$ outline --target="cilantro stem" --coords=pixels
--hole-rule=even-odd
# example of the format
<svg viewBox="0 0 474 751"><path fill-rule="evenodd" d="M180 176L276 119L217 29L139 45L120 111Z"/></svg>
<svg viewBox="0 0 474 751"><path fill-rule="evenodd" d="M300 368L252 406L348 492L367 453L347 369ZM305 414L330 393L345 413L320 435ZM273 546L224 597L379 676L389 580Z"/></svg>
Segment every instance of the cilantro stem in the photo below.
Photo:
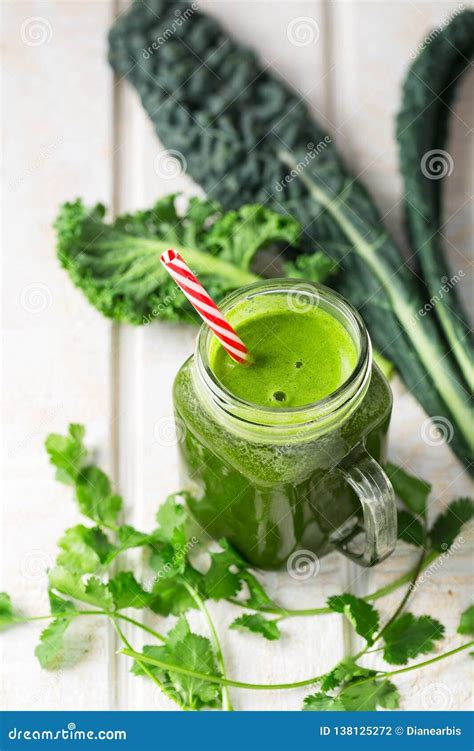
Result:
<svg viewBox="0 0 474 751"><path fill-rule="evenodd" d="M350 685L354 687L373 680L376 678L383 678L384 680L394 676L422 668L447 658L462 651L474 646L474 640L467 643L422 662L406 667L391 671L379 671L376 675L372 675L353 682Z"/></svg>
<svg viewBox="0 0 474 751"><path fill-rule="evenodd" d="M81 616L106 616L112 619L120 619L140 628L156 638L162 642L166 641L166 637L148 626L130 617L117 612L109 612L102 610L80 610L75 612L65 613L58 613L38 616L20 617L15 618L15 623L22 623L31 622L49 619L62 618L67 618L72 619Z"/></svg>
<svg viewBox="0 0 474 751"><path fill-rule="evenodd" d="M148 677L153 680L163 693L171 699L184 710L188 712L188 707L174 696L169 690L148 667L144 664L142 660L138 659L137 662ZM112 617L112 624L119 637L128 649L133 649L133 648L123 632Z"/></svg>
<svg viewBox="0 0 474 751"><path fill-rule="evenodd" d="M334 611L327 607L312 608L306 609L286 609L282 607L260 607L250 605L244 601L239 600L235 598L228 598L228 601L240 607L264 613L278 615L280 620L292 617L315 616L332 614ZM370 602L380 599L390 594L398 589L405 584L410 583L414 574L417 569L419 564L387 585L360 599ZM431 564L440 554L436 551L431 551L426 556L417 574L417 576Z"/></svg>
<svg viewBox="0 0 474 751"><path fill-rule="evenodd" d="M243 689L268 690L291 689L309 686L320 681L325 676L323 675L293 683L271 684L266 684L248 683L236 681L220 676L203 673L165 662L147 655L141 654L127 648L122 649L120 653L151 664L166 670L184 674L205 681Z"/></svg>
<svg viewBox="0 0 474 751"><path fill-rule="evenodd" d="M323 675L292 683L272 684L261 684L241 682L188 669L178 666L138 653L133 650L126 648L119 653L132 657L136 660L151 664L166 670L180 673L206 681L243 689L262 690L280 690L293 689L308 686L319 682L325 677ZM353 682L353 686L368 682L377 677L385 680L393 676L421 668L447 658L455 654L474 646L473 640L452 650L420 663L411 666L388 672L380 672L375 675Z"/></svg>
<svg viewBox="0 0 474 751"><path fill-rule="evenodd" d="M183 584L204 616L208 625L210 632L218 665L224 678L226 677L225 662L219 638L208 610L204 602L196 590L183 579ZM226 685L224 683L222 692L223 700L223 711L232 711L233 709L228 690Z"/></svg>

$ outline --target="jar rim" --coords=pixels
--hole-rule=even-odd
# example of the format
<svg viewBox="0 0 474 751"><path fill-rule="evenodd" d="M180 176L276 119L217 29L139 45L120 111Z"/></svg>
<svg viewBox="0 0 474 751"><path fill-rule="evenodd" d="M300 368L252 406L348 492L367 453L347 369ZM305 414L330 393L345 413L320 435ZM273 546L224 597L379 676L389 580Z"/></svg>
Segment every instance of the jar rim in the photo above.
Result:
<svg viewBox="0 0 474 751"><path fill-rule="evenodd" d="M196 342L195 361L200 390L212 400L214 407L241 421L262 427L301 428L303 424L322 424L332 417L346 413L349 407L351 414L365 394L370 378L372 355L370 338L364 323L358 311L338 293L322 284L296 279L281 278L281 279L262 280L234 291L222 300L219 307L224 314L228 313L232 308L245 299L251 299L256 296L271 294L303 295L312 297L317 305L338 313L348 327L358 350L358 358L353 370L346 380L334 391L319 400L296 407L279 407L263 406L246 400L234 394L225 387L214 374L210 365L208 354L213 335L208 325L202 324Z"/></svg>

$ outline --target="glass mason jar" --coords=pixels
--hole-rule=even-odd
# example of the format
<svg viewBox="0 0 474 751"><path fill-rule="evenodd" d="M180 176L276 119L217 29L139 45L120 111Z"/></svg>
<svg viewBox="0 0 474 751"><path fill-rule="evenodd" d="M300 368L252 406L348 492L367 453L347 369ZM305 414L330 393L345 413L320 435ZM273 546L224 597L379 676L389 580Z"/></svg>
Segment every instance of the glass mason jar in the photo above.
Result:
<svg viewBox="0 0 474 751"><path fill-rule="evenodd" d="M384 462L392 402L390 387L378 367L372 363L371 344L365 325L356 310L338 294L326 287L297 280L279 279L257 283L227 296L220 306L225 315L237 304L259 295L285 295L296 315L307 305L317 305L336 318L351 336L357 355L357 363L350 377L335 391L319 401L300 407L262 407L234 396L217 380L210 366L209 351L212 335L207 326L202 326L197 339L196 352L180 368L174 383L174 400L183 490L187 490L187 503L197 522L214 538L226 537L247 561L257 567L272 569L280 567L294 551L304 548L320 555L335 548L361 565L371 566L392 553L396 540L396 512L393 489L379 462Z"/></svg>

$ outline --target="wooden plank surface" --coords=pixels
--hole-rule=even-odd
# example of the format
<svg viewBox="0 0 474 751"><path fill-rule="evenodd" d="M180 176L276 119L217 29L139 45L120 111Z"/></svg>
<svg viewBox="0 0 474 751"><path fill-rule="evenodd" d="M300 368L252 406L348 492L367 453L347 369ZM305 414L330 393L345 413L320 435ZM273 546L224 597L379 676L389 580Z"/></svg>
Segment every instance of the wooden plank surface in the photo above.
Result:
<svg viewBox="0 0 474 751"><path fill-rule="evenodd" d="M126 521L142 529L151 527L157 507L179 485L172 425L171 389L174 375L193 348L196 329L172 324L153 324L139 328L112 326L91 309L57 266L51 224L59 202L80 194L90 202L102 200L116 211L146 207L158 197L178 190L189 196L201 192L180 169L166 177L155 164L166 156L133 91L123 82L114 82L106 61L106 33L116 9L113 2L42 1L5 4L3 11L6 40L4 90L8 113L5 129L5 294L5 497L2 524L2 588L12 592L25 613L46 609L45 568L54 561L56 541L64 529L78 521L68 490L54 483L41 444L47 432L63 429L70 420L83 421L105 467L113 470L126 503ZM400 84L411 54L425 33L457 7L456 3L356 2L305 0L252 1L202 0L200 6L220 19L226 29L259 52L263 61L299 91L354 169L372 189L389 226L401 241L401 191L392 121L398 105ZM73 627L89 645L88 657L76 667L53 674L41 671L33 655L39 626L3 634L0 644L2 674L10 676L0 695L0 706L7 708L171 709L175 706L143 680L130 676L128 661L115 655L115 638L99 620ZM232 677L269 682L321 673L355 645L339 616L285 621L282 642L268 643L255 636L226 631L236 609L224 602L212 605ZM427 417L396 378L390 458L434 482L431 512L440 510L450 499L472 491L470 482L446 446L426 446L419 431ZM288 607L316 607L329 595L350 587L357 595L371 591L407 568L412 553L406 547L381 566L367 573L334 554L323 559L318 577L297 583L282 572L263 576L270 593ZM450 147L457 166L448 188L446 235L454 269L468 267L470 208L458 209L472 189L465 127L472 105L470 88L464 84ZM446 624L453 645L457 614L469 603L472 550L467 539L461 550L428 578L412 600L414 613L430 612ZM407 708L466 709L471 702L467 661L459 658L430 670L430 680L416 674L399 681ZM299 709L306 691L264 693L233 692L236 709ZM291 34L307 33L308 44L291 44ZM191 614L192 626L206 632L198 613ZM397 599L396 595L380 604L384 614ZM142 645L139 636L133 631L134 646ZM13 647L21 636L22 654ZM42 19L37 30L30 19ZM38 31L45 41L36 44Z"/></svg>
<svg viewBox="0 0 474 751"><path fill-rule="evenodd" d="M3 276L3 358L4 499L1 530L2 588L12 593L17 607L27 614L48 613L46 569L55 561L57 541L65 529L79 520L69 489L56 483L43 446L46 433L64 430L69 421L83 421L105 467L110 467L110 326L71 284L55 258L52 224L60 203L80 195L90 202L109 201L112 193L111 116L112 75L104 63L105 33L112 17L109 3L57 2L12 2L3 5L4 58L3 93L4 109ZM108 625L99 619L84 619L71 627L70 640L87 646L87 657L74 668L53 672L42 671L33 653L42 625L38 624L7 632L0 639L2 686L0 706L11 709L109 709L109 673L112 661Z"/></svg>

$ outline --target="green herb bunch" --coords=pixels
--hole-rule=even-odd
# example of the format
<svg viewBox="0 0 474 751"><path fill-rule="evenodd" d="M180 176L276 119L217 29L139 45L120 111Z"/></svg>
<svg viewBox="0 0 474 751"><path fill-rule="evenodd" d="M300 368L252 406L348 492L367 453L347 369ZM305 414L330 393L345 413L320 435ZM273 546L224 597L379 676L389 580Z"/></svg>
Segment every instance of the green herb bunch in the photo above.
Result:
<svg viewBox="0 0 474 751"><path fill-rule="evenodd" d="M204 544L184 504L186 493L172 495L158 508L156 529L146 533L120 522L122 499L113 490L108 476L94 464L84 444L84 427L71 423L67 435L50 434L45 444L58 481L71 485L79 510L87 522L67 529L59 541L57 560L48 577L50 614L27 616L16 611L7 593L0 593L0 629L40 620L48 620L35 652L42 667L52 671L67 664L67 629L77 617L100 617L109 619L122 643L122 653L132 659L132 673L147 677L184 710L198 710L204 707L232 710L229 689L290 690L307 686L311 692L304 701L303 710L370 710L399 707L399 693L391 679L398 674L424 667L474 646L474 640L462 641L456 648L408 666L408 661L433 652L444 636L444 626L431 615L416 616L404 610L422 571L451 549L462 528L474 515L474 503L467 498L457 499L427 528L426 505L430 485L391 465L386 468L405 507L399 511L400 538L421 549L416 567L363 599L348 593L332 595L324 607L290 611L272 600L253 571L225 539L210 548ZM251 632L271 641L279 640L284 619L342 613L366 644L358 653L345 658L325 674L277 684L261 684L232 680L227 673L222 646L207 605L211 600L226 600L245 612L231 622L228 628ZM122 552L134 548L142 549L152 576L150 586L138 581L133 571L119 569ZM372 603L406 584L407 589L394 613L384 622ZM174 626L165 634L130 615L135 610L147 610L158 616L178 616ZM138 653L124 633L123 622L146 632L152 641ZM209 637L192 632L185 614L193 607L201 612ZM458 633L464 637L474 637L474 606L461 615ZM365 655L379 650L387 667L371 670L362 664Z"/></svg>

